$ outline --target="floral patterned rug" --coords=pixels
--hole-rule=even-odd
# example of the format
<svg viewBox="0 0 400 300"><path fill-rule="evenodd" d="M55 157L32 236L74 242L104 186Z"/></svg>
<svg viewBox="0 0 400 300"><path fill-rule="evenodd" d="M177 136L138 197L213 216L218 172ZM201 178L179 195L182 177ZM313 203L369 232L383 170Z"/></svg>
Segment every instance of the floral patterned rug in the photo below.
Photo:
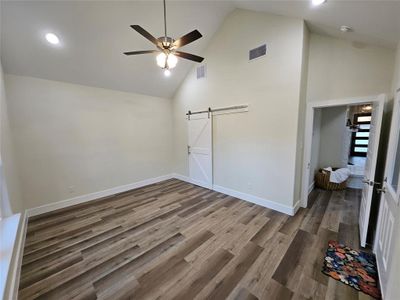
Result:
<svg viewBox="0 0 400 300"><path fill-rule="evenodd" d="M381 299L381 294L379 289L378 278L375 256L369 253L352 249L335 241L329 241L322 272L327 275L337 280L377 299Z"/></svg>

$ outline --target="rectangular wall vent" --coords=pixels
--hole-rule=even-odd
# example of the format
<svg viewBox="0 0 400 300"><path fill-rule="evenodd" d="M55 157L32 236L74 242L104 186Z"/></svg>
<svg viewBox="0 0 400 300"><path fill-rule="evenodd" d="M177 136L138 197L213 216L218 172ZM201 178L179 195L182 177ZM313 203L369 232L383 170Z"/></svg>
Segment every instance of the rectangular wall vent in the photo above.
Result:
<svg viewBox="0 0 400 300"><path fill-rule="evenodd" d="M260 57L266 55L266 51L267 49L266 44L264 44L256 48L250 50L249 53L249 60L252 60Z"/></svg>
<svg viewBox="0 0 400 300"><path fill-rule="evenodd" d="M200 65L202 66L197 67L197 79L205 78L206 76L206 66L204 65Z"/></svg>

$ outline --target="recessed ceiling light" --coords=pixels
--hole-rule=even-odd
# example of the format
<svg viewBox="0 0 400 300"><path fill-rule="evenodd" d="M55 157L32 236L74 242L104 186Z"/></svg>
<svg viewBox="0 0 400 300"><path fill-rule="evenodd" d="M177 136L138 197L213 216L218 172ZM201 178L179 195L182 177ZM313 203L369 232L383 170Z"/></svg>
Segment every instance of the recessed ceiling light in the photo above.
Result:
<svg viewBox="0 0 400 300"><path fill-rule="evenodd" d="M47 33L45 36L46 40L51 44L56 45L60 43L60 41L58 37L53 33Z"/></svg>
<svg viewBox="0 0 400 300"><path fill-rule="evenodd" d="M340 27L340 31L345 32L352 32L353 30L353 28L349 26L343 25L341 26Z"/></svg>
<svg viewBox="0 0 400 300"><path fill-rule="evenodd" d="M315 6L321 5L322 4L326 2L328 0L312 0L312 4Z"/></svg>

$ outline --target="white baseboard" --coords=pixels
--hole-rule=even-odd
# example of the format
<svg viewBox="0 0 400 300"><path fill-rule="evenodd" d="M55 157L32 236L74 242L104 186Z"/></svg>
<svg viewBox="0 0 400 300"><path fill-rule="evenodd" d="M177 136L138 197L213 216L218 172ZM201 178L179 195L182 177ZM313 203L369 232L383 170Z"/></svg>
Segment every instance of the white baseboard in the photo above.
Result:
<svg viewBox="0 0 400 300"><path fill-rule="evenodd" d="M157 177L156 177L125 185L116 187L101 191L83 195L72 198L41 206L32 208L26 210L28 218L34 216L38 215L59 209L74 205L79 204L90 201L109 196L134 189L166 180L173 178L172 174L169 174Z"/></svg>
<svg viewBox="0 0 400 300"><path fill-rule="evenodd" d="M298 200L295 204L293 208L293 214L291 214L289 215L294 216L300 208L301 206L301 200Z"/></svg>
<svg viewBox="0 0 400 300"><path fill-rule="evenodd" d="M241 192L228 188L217 185L213 185L212 190L234 197L253 203L260 205L264 207L272 209L292 216L295 214L300 207L300 200L292 207L280 204L279 203L246 193ZM173 173L172 176L177 179L188 182L194 184L199 185L188 177L184 175ZM205 187L208 188L210 187Z"/></svg>
<svg viewBox="0 0 400 300"><path fill-rule="evenodd" d="M288 206L269 200L260 197L245 193L234 190L220 186L214 184L213 189L214 190L221 193L222 193L253 203L271 209L287 214L293 216L297 210L295 206L293 207ZM298 208L298 206L299 201L296 205Z"/></svg>
<svg viewBox="0 0 400 300"><path fill-rule="evenodd" d="M187 176L175 173L173 173L172 176L174 178L180 180L196 185L209 189L213 189L212 186L213 185L208 185L198 181L192 179Z"/></svg>
<svg viewBox="0 0 400 300"><path fill-rule="evenodd" d="M309 186L308 190L308 194L309 194L314 190L315 186L315 181L313 181Z"/></svg>
<svg viewBox="0 0 400 300"><path fill-rule="evenodd" d="M109 196L159 182L173 178L174 178L204 187L235 197L284 213L290 215L294 215L300 206L299 200L293 207L277 203L277 202L269 200L256 196L220 186L216 185L210 187L198 182L193 181L187 176L175 173L170 174L148 179L133 183L101 191L83 195L53 203L29 209L26 210L26 218L27 218L45 213L70 206L79 204L90 201Z"/></svg>
<svg viewBox="0 0 400 300"><path fill-rule="evenodd" d="M187 176L176 173L173 173L172 176L173 178L187 182L192 183L193 183L191 179Z"/></svg>

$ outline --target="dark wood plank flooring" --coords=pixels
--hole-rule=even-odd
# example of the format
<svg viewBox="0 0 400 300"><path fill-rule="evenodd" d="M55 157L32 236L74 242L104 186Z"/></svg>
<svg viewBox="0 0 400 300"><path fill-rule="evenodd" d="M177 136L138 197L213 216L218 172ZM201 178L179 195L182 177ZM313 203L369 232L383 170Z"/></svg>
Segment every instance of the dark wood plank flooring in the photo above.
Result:
<svg viewBox="0 0 400 300"><path fill-rule="evenodd" d="M310 196L309 208L299 210L296 216L292 217L213 191L173 179L117 195L34 217L29 220L19 288L19 299L235 299L368 299L370 298L320 273L328 239L336 239L350 246L359 248L357 223L360 192L356 190L333 192L314 190Z"/></svg>

